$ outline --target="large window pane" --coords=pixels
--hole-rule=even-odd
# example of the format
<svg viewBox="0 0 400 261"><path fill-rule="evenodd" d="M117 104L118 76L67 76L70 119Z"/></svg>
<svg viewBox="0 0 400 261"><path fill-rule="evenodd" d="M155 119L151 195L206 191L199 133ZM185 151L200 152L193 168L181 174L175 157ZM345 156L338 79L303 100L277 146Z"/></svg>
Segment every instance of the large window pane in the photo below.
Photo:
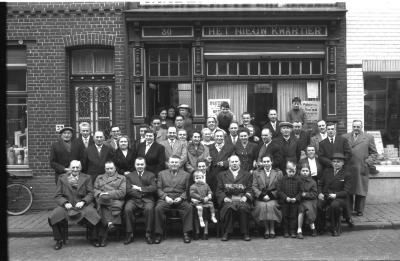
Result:
<svg viewBox="0 0 400 261"><path fill-rule="evenodd" d="M258 62L251 62L249 63L250 69L250 75L258 75Z"/></svg>
<svg viewBox="0 0 400 261"><path fill-rule="evenodd" d="M229 62L229 75L237 75L237 62Z"/></svg>
<svg viewBox="0 0 400 261"><path fill-rule="evenodd" d="M284 61L282 62L281 63L281 74L284 75L289 75L289 62L285 61Z"/></svg>
<svg viewBox="0 0 400 261"><path fill-rule="evenodd" d="M260 74L263 75L269 75L269 62L260 62Z"/></svg>
<svg viewBox="0 0 400 261"><path fill-rule="evenodd" d="M8 70L7 73L7 91L19 91L26 92L26 69L19 69L17 70Z"/></svg>
<svg viewBox="0 0 400 261"><path fill-rule="evenodd" d="M114 74L114 51L111 49L101 49L103 50L95 49L81 49L77 50L72 50L71 53L71 74Z"/></svg>
<svg viewBox="0 0 400 261"><path fill-rule="evenodd" d="M226 75L227 73L227 63L225 62L218 62L218 75Z"/></svg>
<svg viewBox="0 0 400 261"><path fill-rule="evenodd" d="M239 75L248 75L248 63L246 62L239 62Z"/></svg>
<svg viewBox="0 0 400 261"><path fill-rule="evenodd" d="M271 75L279 75L279 62L274 61L272 62L271 63Z"/></svg>

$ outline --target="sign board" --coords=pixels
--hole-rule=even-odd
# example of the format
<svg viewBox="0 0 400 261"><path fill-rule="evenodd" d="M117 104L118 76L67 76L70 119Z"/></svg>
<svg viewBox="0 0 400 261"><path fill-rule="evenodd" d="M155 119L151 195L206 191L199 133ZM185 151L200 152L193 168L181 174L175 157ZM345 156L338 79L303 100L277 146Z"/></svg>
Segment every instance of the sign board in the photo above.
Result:
<svg viewBox="0 0 400 261"><path fill-rule="evenodd" d="M384 151L384 148L381 134L382 133L378 130L374 131L367 131L365 132L373 136L374 138L376 149L378 154L383 155Z"/></svg>
<svg viewBox="0 0 400 261"><path fill-rule="evenodd" d="M159 37L193 37L193 27L189 26L143 26L142 31L142 38Z"/></svg>
<svg viewBox="0 0 400 261"><path fill-rule="evenodd" d="M56 127L56 131L58 134L60 130L64 128L64 125L60 124L57 124Z"/></svg>
<svg viewBox="0 0 400 261"><path fill-rule="evenodd" d="M220 110L220 104L225 101L229 103L230 105L230 99L208 99L207 105L208 107L208 116L211 117L216 117L218 113Z"/></svg>
<svg viewBox="0 0 400 261"><path fill-rule="evenodd" d="M255 84L254 89L254 93L272 93L273 91L272 84L270 83L265 83L261 84Z"/></svg>
<svg viewBox="0 0 400 261"><path fill-rule="evenodd" d="M327 25L314 25L276 24L274 25L238 25L216 26L202 26L202 33L203 37L247 37L251 36L256 37L276 37L299 36L316 37L327 36Z"/></svg>
<svg viewBox="0 0 400 261"><path fill-rule="evenodd" d="M313 123L318 121L321 117L320 118L321 112L321 105L320 101L303 101L302 103L304 111L306 112L306 119L307 123Z"/></svg>

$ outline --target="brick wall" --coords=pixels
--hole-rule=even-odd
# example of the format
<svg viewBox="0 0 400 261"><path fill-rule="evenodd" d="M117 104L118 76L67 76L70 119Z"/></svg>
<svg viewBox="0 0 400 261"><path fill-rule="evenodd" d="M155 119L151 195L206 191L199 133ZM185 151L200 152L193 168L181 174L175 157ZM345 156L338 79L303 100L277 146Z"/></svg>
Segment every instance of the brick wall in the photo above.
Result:
<svg viewBox="0 0 400 261"><path fill-rule="evenodd" d="M115 124L121 125L122 131L126 131L126 90L124 78L126 74L124 63L125 59L125 26L122 13L124 9L124 3L8 3L7 30L7 40L14 41L23 40L26 46L27 54L28 124L29 131L28 142L30 167L33 171L34 176L31 182L36 193L34 208L43 208L53 201L54 185L53 171L50 167L48 159L50 146L59 137L54 128L56 124L72 125L70 111L70 88L68 78L68 70L67 47L87 45L113 46L115 53L115 73L114 108Z"/></svg>

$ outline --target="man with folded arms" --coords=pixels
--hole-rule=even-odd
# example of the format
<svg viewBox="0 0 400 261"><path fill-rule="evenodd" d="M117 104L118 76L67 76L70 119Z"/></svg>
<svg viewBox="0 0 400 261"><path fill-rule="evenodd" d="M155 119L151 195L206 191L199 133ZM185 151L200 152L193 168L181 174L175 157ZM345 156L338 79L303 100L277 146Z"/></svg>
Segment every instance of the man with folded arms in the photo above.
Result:
<svg viewBox="0 0 400 261"><path fill-rule="evenodd" d="M181 217L183 226L183 239L184 243L190 243L191 241L189 234L193 226L193 214L192 205L188 202L189 184L190 174L179 168L180 160L178 156L173 155L169 158L168 165L169 169L161 171L158 176L157 184L157 188L159 199L155 208L155 238L154 243L159 244L162 236L164 227L163 227L165 216L165 212L172 209L176 209Z"/></svg>

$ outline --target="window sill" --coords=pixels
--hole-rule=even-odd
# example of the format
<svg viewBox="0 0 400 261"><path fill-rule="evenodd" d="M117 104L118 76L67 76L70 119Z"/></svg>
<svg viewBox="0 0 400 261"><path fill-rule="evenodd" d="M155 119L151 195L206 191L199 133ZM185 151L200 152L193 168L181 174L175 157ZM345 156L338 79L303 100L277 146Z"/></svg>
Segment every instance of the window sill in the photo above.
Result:
<svg viewBox="0 0 400 261"><path fill-rule="evenodd" d="M28 165L7 165L7 171L12 175L19 177L33 177L33 173L32 169L30 169Z"/></svg>

